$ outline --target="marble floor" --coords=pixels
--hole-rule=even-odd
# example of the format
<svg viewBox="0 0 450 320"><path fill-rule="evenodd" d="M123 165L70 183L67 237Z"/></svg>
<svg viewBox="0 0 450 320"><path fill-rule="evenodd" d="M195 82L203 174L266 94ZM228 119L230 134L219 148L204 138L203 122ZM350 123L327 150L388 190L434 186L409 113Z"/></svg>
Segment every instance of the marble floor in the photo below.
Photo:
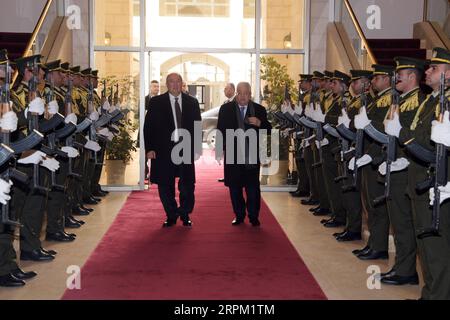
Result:
<svg viewBox="0 0 450 320"><path fill-rule="evenodd" d="M321 218L314 216L308 212L309 207L302 206L299 200L291 197L285 192L265 192L263 197L290 240L329 299L417 299L420 294L420 286L402 286L398 287L383 285L378 288L367 285L372 283L369 278L371 274L370 269L379 269L383 272L389 270L389 266L393 263L393 253L389 261L366 262L359 260L350 252L354 249L364 247L364 241L348 243L338 243L332 236L334 229L325 229L320 223ZM58 254L54 261L47 263L22 262L21 267L26 271L33 270L39 273L37 277L27 282L27 286L20 288L0 288L0 299L60 299L66 288L66 282L69 276L70 268L82 267L85 262L113 221L126 199L128 193L118 193L111 194L95 208L95 212L87 217L83 217L87 224L80 229L74 231L77 235L77 240L72 243L51 243L43 242L45 248L57 250Z"/></svg>

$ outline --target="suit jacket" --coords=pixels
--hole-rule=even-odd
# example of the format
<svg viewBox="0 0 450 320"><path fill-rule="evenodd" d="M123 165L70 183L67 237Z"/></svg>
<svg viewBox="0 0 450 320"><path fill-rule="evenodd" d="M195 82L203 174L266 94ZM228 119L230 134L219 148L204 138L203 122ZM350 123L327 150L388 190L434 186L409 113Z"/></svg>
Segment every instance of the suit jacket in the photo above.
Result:
<svg viewBox="0 0 450 320"><path fill-rule="evenodd" d="M259 130L264 129L268 130L268 134L270 134L271 124L268 122L266 109L262 106L254 102L250 102L246 112L245 118L252 116L257 117L261 122L260 128L250 125L245 120L244 125L244 130L247 131L251 129L256 130L257 138L257 148L258 152L257 163L256 165L237 164L237 140L235 137L234 150L235 159L226 159L226 151L224 152L225 160L224 170L225 186L236 186L259 185L260 160L259 157ZM239 109L237 102L234 100L226 104L222 105L219 112L217 129L222 133L224 141L223 142L223 150L226 150L227 145L226 136L226 130L231 129L236 130L241 128L238 119Z"/></svg>
<svg viewBox="0 0 450 320"><path fill-rule="evenodd" d="M194 145L197 143L194 138L194 121L201 121L200 109L197 99L182 93L182 123L181 128L188 130L191 135L191 164L186 164L176 165L172 162L171 155L172 149L176 144L171 139L171 135L175 128L174 119L168 91L167 93L150 98L149 109L145 117L144 130L145 152L156 151L156 159L151 160L150 182L157 184L166 184L173 183L175 177L182 177L188 183L195 183L194 153L201 151L201 138L200 145Z"/></svg>

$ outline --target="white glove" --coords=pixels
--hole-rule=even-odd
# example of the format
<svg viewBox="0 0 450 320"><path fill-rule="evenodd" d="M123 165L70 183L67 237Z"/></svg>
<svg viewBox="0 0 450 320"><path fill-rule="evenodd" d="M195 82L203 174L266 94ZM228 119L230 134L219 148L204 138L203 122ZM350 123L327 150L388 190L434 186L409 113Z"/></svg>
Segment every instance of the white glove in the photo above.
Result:
<svg viewBox="0 0 450 320"><path fill-rule="evenodd" d="M14 131L17 129L18 122L18 118L15 112L11 111L7 112L7 114L6 112L0 120L0 125L1 129L13 132Z"/></svg>
<svg viewBox="0 0 450 320"><path fill-rule="evenodd" d="M409 165L409 161L405 158L399 158L391 164L391 172L401 171L402 170L406 169ZM384 162L379 166L378 171L381 175L386 175L386 162Z"/></svg>
<svg viewBox="0 0 450 320"><path fill-rule="evenodd" d="M365 106L364 108L363 106L360 110L359 114L355 116L354 120L355 128L358 129L363 129L372 122L369 120L367 114Z"/></svg>
<svg viewBox="0 0 450 320"><path fill-rule="evenodd" d="M118 109L117 105L114 105L110 106L110 107L108 111L110 113L111 113Z"/></svg>
<svg viewBox="0 0 450 320"><path fill-rule="evenodd" d="M58 113L59 109L59 108L58 104L56 100L53 100L48 103L48 111L50 115L54 115L54 114Z"/></svg>
<svg viewBox="0 0 450 320"><path fill-rule="evenodd" d="M349 160L348 168L352 171L354 171L355 163L355 157L352 157L350 161Z"/></svg>
<svg viewBox="0 0 450 320"><path fill-rule="evenodd" d="M37 113L40 115L42 115L44 113L45 109L45 104L43 99L38 97L36 97L29 105L28 111L32 113Z"/></svg>
<svg viewBox="0 0 450 320"><path fill-rule="evenodd" d="M364 154L363 156L359 158L356 162L357 167L359 168L364 166L372 162L372 160L373 160L371 156L367 154Z"/></svg>
<svg viewBox="0 0 450 320"><path fill-rule="evenodd" d="M13 183L12 182L11 180L8 182L2 179L0 179L0 203L6 205L7 203L11 198L9 194L10 194L11 187Z"/></svg>
<svg viewBox="0 0 450 320"><path fill-rule="evenodd" d="M288 107L286 102L282 102L284 103L282 104L280 109L283 114L288 111Z"/></svg>
<svg viewBox="0 0 450 320"><path fill-rule="evenodd" d="M65 123L67 123L67 124L71 122L76 125L77 125L77 117L74 113L70 113L72 114L67 115L65 119Z"/></svg>
<svg viewBox="0 0 450 320"><path fill-rule="evenodd" d="M96 111L94 111L90 113L89 118L91 120L95 122L96 121L99 119L99 113Z"/></svg>
<svg viewBox="0 0 450 320"><path fill-rule="evenodd" d="M308 140L307 139L303 139L301 143L302 144L302 148L306 148L310 146L310 144Z"/></svg>
<svg viewBox="0 0 450 320"><path fill-rule="evenodd" d="M450 147L450 128L449 111L445 111L444 114L444 119L442 123L439 122L435 120L432 123L431 136L431 140L439 144L443 144L448 147Z"/></svg>
<svg viewBox="0 0 450 320"><path fill-rule="evenodd" d="M327 138L325 138L321 141L320 142L320 146L323 147L329 144L329 142ZM319 141L316 140L315 143L317 147L318 149L319 147Z"/></svg>
<svg viewBox="0 0 450 320"><path fill-rule="evenodd" d="M394 136L398 138L402 127L399 120L399 116L398 113L395 112L392 120L385 120L384 124L385 128L385 132L389 135Z"/></svg>
<svg viewBox="0 0 450 320"><path fill-rule="evenodd" d="M294 110L294 114L295 113L299 115L301 115L303 111L301 103L298 104L300 105L296 105Z"/></svg>
<svg viewBox="0 0 450 320"><path fill-rule="evenodd" d="M118 126L113 124L112 126L111 124L111 127L118 131L120 131L119 127Z"/></svg>
<svg viewBox="0 0 450 320"><path fill-rule="evenodd" d="M22 158L18 160L18 163L25 164L38 164L46 157L45 153L44 153L40 151L37 151L35 152L29 156Z"/></svg>
<svg viewBox="0 0 450 320"><path fill-rule="evenodd" d="M99 134L106 137L111 133L109 129L107 128L102 128L102 129L98 131L98 135Z"/></svg>
<svg viewBox="0 0 450 320"><path fill-rule="evenodd" d="M110 141L112 141L115 136L112 132L109 132L108 136L107 134L107 139Z"/></svg>
<svg viewBox="0 0 450 320"><path fill-rule="evenodd" d="M44 167L53 172L54 172L59 169L60 165L58 161L56 159L52 158L45 158L40 165Z"/></svg>
<svg viewBox="0 0 450 320"><path fill-rule="evenodd" d="M107 111L110 110L111 107L108 100L106 100L103 105L102 108Z"/></svg>
<svg viewBox="0 0 450 320"><path fill-rule="evenodd" d="M97 142L90 140L88 140L86 144L83 146L87 149L92 151L97 152L101 150L101 148Z"/></svg>
<svg viewBox="0 0 450 320"><path fill-rule="evenodd" d="M315 110L315 121L322 123L326 122L325 121L325 116L326 118L325 114L323 114L321 109L320 106Z"/></svg>
<svg viewBox="0 0 450 320"><path fill-rule="evenodd" d="M313 114L313 109L312 104L307 104L305 108L305 116L311 118L312 118Z"/></svg>
<svg viewBox="0 0 450 320"><path fill-rule="evenodd" d="M69 158L75 158L79 156L79 152L75 148L67 146L65 146L60 149L64 152L67 153Z"/></svg>
<svg viewBox="0 0 450 320"><path fill-rule="evenodd" d="M437 188L440 190L440 204L447 199L450 198L450 182L448 182L445 186L441 186ZM432 207L435 199L435 197L434 188L430 188L429 192L430 204Z"/></svg>
<svg viewBox="0 0 450 320"><path fill-rule="evenodd" d="M344 110L342 110L342 114L338 119L338 125L344 124L345 127L349 128L350 123L351 121L349 117L348 116L347 112Z"/></svg>

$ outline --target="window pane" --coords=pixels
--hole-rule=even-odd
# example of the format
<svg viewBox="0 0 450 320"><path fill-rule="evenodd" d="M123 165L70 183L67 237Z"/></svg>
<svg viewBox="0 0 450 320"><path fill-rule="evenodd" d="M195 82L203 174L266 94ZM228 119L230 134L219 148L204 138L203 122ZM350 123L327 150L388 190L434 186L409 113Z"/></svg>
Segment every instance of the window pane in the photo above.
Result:
<svg viewBox="0 0 450 320"><path fill-rule="evenodd" d="M116 137L108 147L104 166L100 183L104 185L123 186L133 186L139 184L139 150L137 147L139 116L139 53L100 52L95 52L95 66L99 71L99 81L107 79L106 92L107 97L111 94L111 88L116 92L115 84L119 84L119 99L121 108L130 110L126 116L127 124L121 128L120 137ZM99 94L103 91L103 82L100 82L98 90Z"/></svg>
<svg viewBox="0 0 450 320"><path fill-rule="evenodd" d="M199 100L202 111L206 111L219 106L227 99L224 94L225 85L229 82L237 83L241 81L246 81L253 84L254 74L254 59L252 55L248 54L223 54L201 53L182 53L152 52L150 58L150 78L146 78L147 88L152 80L160 81L161 85L161 93L166 92L165 79L169 73L176 72L182 75L183 79L187 83L190 93L195 96Z"/></svg>
<svg viewBox="0 0 450 320"><path fill-rule="evenodd" d="M99 46L139 46L140 16L136 14L136 8L139 8L139 0L95 0L95 43Z"/></svg>
<svg viewBox="0 0 450 320"><path fill-rule="evenodd" d="M147 46L158 47L176 47L225 48L254 48L255 21L254 16L244 16L244 3L248 6L249 1L243 0L212 0L208 1L192 0L162 0L158 1L146 0L146 7Z"/></svg>
<svg viewBox="0 0 450 320"><path fill-rule="evenodd" d="M261 14L262 18L261 37L261 48L284 49L298 49L303 48L304 0L286 0L282 1L276 0L261 0Z"/></svg>
<svg viewBox="0 0 450 320"><path fill-rule="evenodd" d="M285 85L283 83L279 84L280 77L289 81L291 86L291 95L295 103L298 95L297 88L298 75L303 72L303 55L263 55L261 58L261 89L263 97L262 104L267 108L268 112L280 110L282 100L283 102ZM279 136L279 160L272 160L270 165L278 168L278 173L271 175L261 176L261 185L272 186L278 186L292 184L296 184L296 181L291 180L292 175L296 176L296 171L294 155L289 151L292 144L289 138L283 138ZM272 118L272 124L275 128L276 123Z"/></svg>

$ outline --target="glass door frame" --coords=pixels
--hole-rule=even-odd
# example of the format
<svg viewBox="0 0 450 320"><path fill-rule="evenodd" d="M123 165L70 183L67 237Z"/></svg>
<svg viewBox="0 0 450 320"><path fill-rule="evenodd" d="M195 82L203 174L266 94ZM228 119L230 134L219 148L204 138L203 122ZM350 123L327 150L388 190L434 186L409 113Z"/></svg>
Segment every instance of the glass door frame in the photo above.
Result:
<svg viewBox="0 0 450 320"><path fill-rule="evenodd" d="M139 103L139 133L143 138L143 131L145 116L145 73L150 72L151 64L149 60L148 70L146 70L145 61L146 55L150 56L150 52L169 52L192 53L246 53L255 55L255 85L254 92L260 92L260 83L261 79L260 66L260 59L261 55L271 54L304 55L303 68L304 72L309 71L309 49L310 27L310 14L311 0L304 0L303 35L304 49L265 49L261 48L261 29L262 25L261 10L261 0L255 0L255 47L250 49L234 48L194 48L172 47L154 47L146 45L146 22L145 18L146 8L146 0L139 0L140 16L140 46L101 46L95 45L95 38L94 34L95 22L95 0L89 1L89 37L90 67L95 69L95 52L126 52L139 53L140 86ZM145 149L140 147L139 158L139 185L130 186L106 186L106 189L114 191L124 191L145 190L144 178L145 172ZM262 187L262 191L284 191L293 187L278 186L280 187ZM260 97L258 93L255 97L255 102L260 103Z"/></svg>

